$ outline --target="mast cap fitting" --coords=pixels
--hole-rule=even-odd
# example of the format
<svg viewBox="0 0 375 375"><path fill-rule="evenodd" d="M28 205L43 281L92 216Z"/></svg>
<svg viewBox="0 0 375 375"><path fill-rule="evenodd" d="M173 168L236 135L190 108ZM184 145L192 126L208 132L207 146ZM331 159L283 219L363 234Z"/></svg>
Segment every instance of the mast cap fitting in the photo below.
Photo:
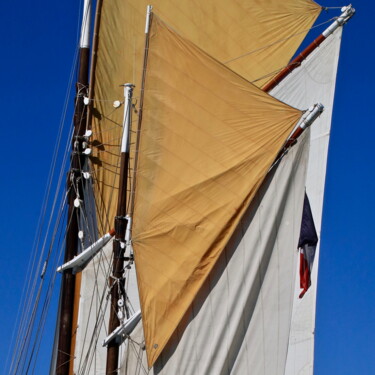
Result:
<svg viewBox="0 0 375 375"><path fill-rule="evenodd" d="M128 87L132 88L137 87L132 83L124 83L126 84L121 84L120 87Z"/></svg>

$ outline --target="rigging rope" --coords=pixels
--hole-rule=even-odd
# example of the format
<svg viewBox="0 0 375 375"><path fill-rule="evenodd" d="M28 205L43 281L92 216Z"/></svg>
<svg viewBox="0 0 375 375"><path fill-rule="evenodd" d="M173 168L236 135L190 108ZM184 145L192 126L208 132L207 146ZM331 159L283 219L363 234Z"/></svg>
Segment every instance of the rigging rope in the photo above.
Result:
<svg viewBox="0 0 375 375"><path fill-rule="evenodd" d="M74 86L73 81L76 69L78 58L78 49L76 49L74 56L60 122L56 143L49 173L42 207L38 223L38 227L32 248L32 253L28 267L24 290L17 314L16 325L18 321L17 335L13 345L14 332L15 334L17 325L13 332L11 346L13 351L9 369L10 374L16 374L20 366L24 367L27 356L29 355L28 371L35 352L36 341L30 353L29 343L32 335L37 335L33 339L38 341L39 333L44 325L45 308L42 309L39 325L36 333L33 332L34 325L45 277L39 278L40 272L42 265L48 263L54 243L54 237L51 241L50 248L44 261L44 254L46 247L47 241L49 241L50 228L56 211L56 205L59 199L65 168L69 153L68 150L71 137L68 137L68 141L63 154L63 168L61 169L57 184L57 189L53 202L46 230L44 230L47 208L49 204L50 200L51 191L55 174L57 161L61 150L61 142L64 131L70 98L70 94ZM48 307L50 298L48 293L43 306ZM40 249L41 236L45 233L43 243ZM38 291L35 295L38 279L40 279ZM22 302L26 295L26 306ZM6 367L9 360L9 352L6 363ZM37 263L37 254L39 254L39 260ZM51 286L52 278L48 285ZM23 311L20 317L21 307Z"/></svg>

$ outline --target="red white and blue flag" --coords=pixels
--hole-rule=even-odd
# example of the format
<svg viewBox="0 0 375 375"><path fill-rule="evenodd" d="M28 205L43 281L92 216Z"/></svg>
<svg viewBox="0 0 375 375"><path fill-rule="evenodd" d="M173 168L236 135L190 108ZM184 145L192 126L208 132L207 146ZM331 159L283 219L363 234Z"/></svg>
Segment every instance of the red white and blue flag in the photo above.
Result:
<svg viewBox="0 0 375 375"><path fill-rule="evenodd" d="M298 298L302 298L310 286L311 284L311 272L314 260L318 239L317 233L315 227L311 210L310 204L306 193L305 194L300 235L298 246L300 254L300 267L299 271L300 275L300 287L302 290Z"/></svg>

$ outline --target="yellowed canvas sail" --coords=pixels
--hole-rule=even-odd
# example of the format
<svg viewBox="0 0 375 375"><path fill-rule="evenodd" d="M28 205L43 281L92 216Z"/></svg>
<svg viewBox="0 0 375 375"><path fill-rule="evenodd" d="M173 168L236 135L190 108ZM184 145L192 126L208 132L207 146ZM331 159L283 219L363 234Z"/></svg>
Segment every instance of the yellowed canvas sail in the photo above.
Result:
<svg viewBox="0 0 375 375"><path fill-rule="evenodd" d="M273 98L214 59L167 27L154 16L151 29L144 94L143 118L141 126L133 222L133 242L149 366L153 364L185 313L221 253L287 137L302 113Z"/></svg>
<svg viewBox="0 0 375 375"><path fill-rule="evenodd" d="M174 28L182 35L242 76L251 81L256 80L280 69L287 64L322 8L311 0L270 0L266 1L246 0L208 0L202 1L156 0L151 3L156 11ZM139 96L139 91L143 58L145 11L148 0L103 0L99 33L96 68L94 74L92 113L93 117L93 158L96 203L98 215L99 232L102 236L112 227L117 199L119 141L121 134L122 108L115 109L112 104L114 100L121 100L123 94L120 84L131 82L136 84L135 97ZM265 80L260 80L255 83L260 86Z"/></svg>

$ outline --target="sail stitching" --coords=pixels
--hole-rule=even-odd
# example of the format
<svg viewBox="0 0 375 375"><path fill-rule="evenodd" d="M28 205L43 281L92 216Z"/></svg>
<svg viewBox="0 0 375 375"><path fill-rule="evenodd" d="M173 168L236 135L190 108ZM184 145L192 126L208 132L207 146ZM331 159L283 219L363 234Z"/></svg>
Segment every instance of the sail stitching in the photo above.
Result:
<svg viewBox="0 0 375 375"><path fill-rule="evenodd" d="M328 23L332 22L332 20L335 20L339 17L332 17L332 18L310 28L291 35L289 37L281 39L267 45L251 51L245 53L239 56L233 58L229 60L223 62L225 65L237 60L255 53L259 51L264 50L268 48L288 40L299 35L304 34L309 31L322 26ZM253 80L252 82L254 82L260 79L259 77L257 80Z"/></svg>

